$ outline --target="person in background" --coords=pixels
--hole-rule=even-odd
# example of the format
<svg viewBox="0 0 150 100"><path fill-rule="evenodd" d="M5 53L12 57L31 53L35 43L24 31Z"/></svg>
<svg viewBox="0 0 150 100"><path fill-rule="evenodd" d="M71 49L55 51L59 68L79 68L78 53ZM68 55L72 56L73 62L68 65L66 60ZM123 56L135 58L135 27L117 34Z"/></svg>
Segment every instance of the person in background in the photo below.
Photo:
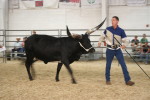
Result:
<svg viewBox="0 0 150 100"><path fill-rule="evenodd" d="M21 42L22 47L19 52L23 53L19 55L21 56L19 57L25 57L25 53L24 55L25 50L24 45L25 47L25 42L27 39L27 37L24 37L23 40L22 44Z"/></svg>
<svg viewBox="0 0 150 100"><path fill-rule="evenodd" d="M32 32L32 35L36 34L36 31L34 29Z"/></svg>
<svg viewBox="0 0 150 100"><path fill-rule="evenodd" d="M135 52L137 47L138 47L140 41L138 40L138 36L135 36L134 39L133 38L131 42L132 52Z"/></svg>
<svg viewBox="0 0 150 100"><path fill-rule="evenodd" d="M20 41L21 38L17 37L16 40L16 42L14 44L14 48L12 49L12 53L16 52L14 51L21 52L22 45ZM12 57L14 57L14 54L12 54ZM16 55L19 56L19 54Z"/></svg>
<svg viewBox="0 0 150 100"><path fill-rule="evenodd" d="M141 44L141 46L146 45L144 44L148 42L148 40L146 37L146 34L143 34L143 38L140 40Z"/></svg>
<svg viewBox="0 0 150 100"><path fill-rule="evenodd" d="M24 45L25 47L25 42L27 39L27 37L24 37L23 40L22 45L21 43L22 47L20 51L21 52L25 52L25 50Z"/></svg>
<svg viewBox="0 0 150 100"><path fill-rule="evenodd" d="M140 53L141 55L141 50L142 48L139 42L134 49L133 53L134 55L138 55L137 58L139 58Z"/></svg>
<svg viewBox="0 0 150 100"><path fill-rule="evenodd" d="M145 45L142 46L140 57L140 61L144 61L146 65L147 64L148 64L149 57L150 49L150 45L149 47L148 42L146 42ZM145 57L145 62L143 58L143 57Z"/></svg>
<svg viewBox="0 0 150 100"><path fill-rule="evenodd" d="M150 45L148 51L149 52L147 52L145 64L148 64L149 63L150 55Z"/></svg>
<svg viewBox="0 0 150 100"><path fill-rule="evenodd" d="M6 50L5 46L1 45L0 46L0 52L2 52Z"/></svg>

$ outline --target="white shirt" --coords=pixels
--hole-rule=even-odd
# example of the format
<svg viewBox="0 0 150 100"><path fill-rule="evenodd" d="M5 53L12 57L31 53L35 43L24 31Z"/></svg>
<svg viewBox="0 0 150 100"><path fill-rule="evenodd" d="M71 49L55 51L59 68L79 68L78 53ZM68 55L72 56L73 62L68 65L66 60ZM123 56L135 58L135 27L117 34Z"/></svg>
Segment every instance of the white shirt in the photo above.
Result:
<svg viewBox="0 0 150 100"><path fill-rule="evenodd" d="M113 27L111 26L109 27L107 27L105 31L103 31L105 32L101 34L99 41L100 43L105 40L106 44L111 45L113 45L113 41L115 46L116 45L120 46L119 45L121 44L126 46L130 43L129 42L128 38L127 38L125 33L124 30L119 27L116 28L118 29L113 29ZM107 48L112 49L112 48L107 47ZM118 49L121 47L116 48ZM118 42L119 40L120 44ZM116 39L118 40L115 40Z"/></svg>
<svg viewBox="0 0 150 100"><path fill-rule="evenodd" d="M7 49L3 46L4 47L0 48L0 52L2 52L6 50Z"/></svg>
<svg viewBox="0 0 150 100"><path fill-rule="evenodd" d="M22 46L21 42L15 42L14 45L15 48L22 48Z"/></svg>

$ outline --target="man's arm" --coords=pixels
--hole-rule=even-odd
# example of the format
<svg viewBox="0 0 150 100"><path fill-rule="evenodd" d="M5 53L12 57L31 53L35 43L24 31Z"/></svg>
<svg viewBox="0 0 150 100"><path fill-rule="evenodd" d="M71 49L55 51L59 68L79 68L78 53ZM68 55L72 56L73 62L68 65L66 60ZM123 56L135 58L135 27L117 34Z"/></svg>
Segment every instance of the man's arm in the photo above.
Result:
<svg viewBox="0 0 150 100"><path fill-rule="evenodd" d="M100 47L102 42L103 42L105 38L106 31L105 29L104 33L101 34L98 44L98 47Z"/></svg>
<svg viewBox="0 0 150 100"><path fill-rule="evenodd" d="M149 45L148 53L150 53L150 47Z"/></svg>
<svg viewBox="0 0 150 100"><path fill-rule="evenodd" d="M123 38L122 41L122 46L126 46L125 47L129 45L129 43L130 43L128 38L126 37L127 38Z"/></svg>
<svg viewBox="0 0 150 100"><path fill-rule="evenodd" d="M128 44L129 46L130 41L129 43L129 40L126 35L124 31L125 30L123 30L121 38L122 38L122 44L121 48L124 49L125 49Z"/></svg>
<svg viewBox="0 0 150 100"><path fill-rule="evenodd" d="M150 53L150 46L148 46L148 49L146 53Z"/></svg>

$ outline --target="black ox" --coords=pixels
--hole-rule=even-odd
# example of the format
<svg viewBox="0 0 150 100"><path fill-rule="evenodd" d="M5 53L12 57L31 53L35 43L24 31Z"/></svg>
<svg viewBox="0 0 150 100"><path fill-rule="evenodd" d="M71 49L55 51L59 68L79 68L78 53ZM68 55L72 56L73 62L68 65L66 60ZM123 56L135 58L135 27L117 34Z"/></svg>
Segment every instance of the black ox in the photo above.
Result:
<svg viewBox="0 0 150 100"><path fill-rule="evenodd" d="M73 75L73 73L70 67L70 64L74 62L79 60L81 55L84 54L86 54L90 52L94 52L95 50L90 43L90 41L88 37L89 35L99 29L104 23L106 19L101 23L101 24L96 27L92 29L87 31L86 33L82 35L78 35L76 34L72 35L67 26L67 33L68 37L56 38L51 36L45 35L33 35L28 38L25 42L25 50L27 59L26 60L25 64L28 74L30 80L33 80L32 76L30 72L30 68L34 61L33 59L36 58L40 60L44 61L45 64L52 61L59 61L58 63L56 77L56 81L59 81L59 73L63 64L65 65L70 74L72 79L72 83L76 83L76 81Z"/></svg>

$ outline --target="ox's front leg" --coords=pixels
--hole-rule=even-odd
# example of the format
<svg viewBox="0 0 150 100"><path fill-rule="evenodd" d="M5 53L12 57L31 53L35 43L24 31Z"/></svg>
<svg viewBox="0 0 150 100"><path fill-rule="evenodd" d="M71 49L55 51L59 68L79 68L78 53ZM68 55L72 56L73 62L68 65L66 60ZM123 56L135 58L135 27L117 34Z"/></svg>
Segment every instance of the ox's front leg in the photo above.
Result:
<svg viewBox="0 0 150 100"><path fill-rule="evenodd" d="M63 62L71 76L72 79L72 83L75 84L76 84L76 81L73 75L73 72L71 68L70 67L69 61L67 60L63 61Z"/></svg>
<svg viewBox="0 0 150 100"><path fill-rule="evenodd" d="M25 64L28 74L30 81L34 80L33 79L32 76L30 72L30 68L32 64L32 62L27 59L25 63Z"/></svg>
<svg viewBox="0 0 150 100"><path fill-rule="evenodd" d="M64 63L59 62L57 68L56 77L55 78L57 83L59 80L59 73L63 64Z"/></svg>

